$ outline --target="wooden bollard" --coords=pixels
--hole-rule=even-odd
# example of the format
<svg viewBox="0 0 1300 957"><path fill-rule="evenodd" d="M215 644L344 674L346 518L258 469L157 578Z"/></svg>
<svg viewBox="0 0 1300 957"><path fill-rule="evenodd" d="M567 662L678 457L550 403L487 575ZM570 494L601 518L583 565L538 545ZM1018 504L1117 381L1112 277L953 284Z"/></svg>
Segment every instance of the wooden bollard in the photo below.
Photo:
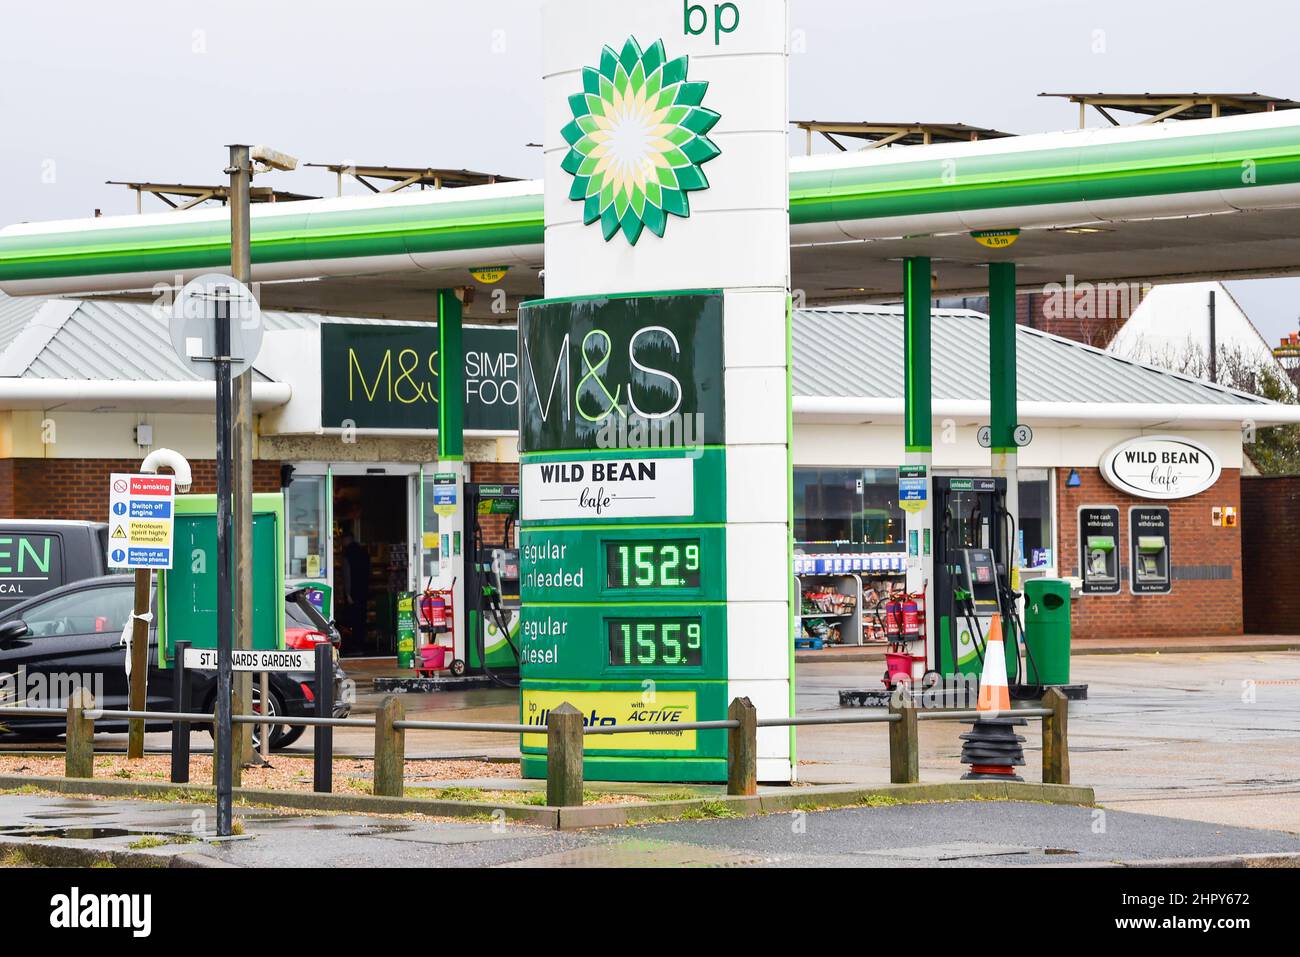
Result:
<svg viewBox="0 0 1300 957"><path fill-rule="evenodd" d="M554 807L582 806L583 801L583 752L584 748L582 714L567 701L549 711L547 718L547 805Z"/></svg>
<svg viewBox="0 0 1300 957"><path fill-rule="evenodd" d="M397 696L390 695L385 697L376 715L375 736L373 794L379 796L402 797L404 793L404 730L393 727L394 723L405 719L404 708Z"/></svg>
<svg viewBox="0 0 1300 957"><path fill-rule="evenodd" d="M87 713L95 710L95 700L89 689L78 687L72 690L68 703L66 725L65 777L89 779L93 777L94 744L94 719Z"/></svg>
<svg viewBox="0 0 1300 957"><path fill-rule="evenodd" d="M889 712L900 716L899 720L889 723L890 779L892 784L919 784L919 753L917 719L917 710L910 694L900 687L890 699Z"/></svg>
<svg viewBox="0 0 1300 957"><path fill-rule="evenodd" d="M1048 689L1041 700L1041 706L1051 711L1050 715L1044 716L1042 720L1042 783L1066 785L1070 784L1070 771L1068 745L1068 699L1060 688L1053 687Z"/></svg>
<svg viewBox="0 0 1300 957"><path fill-rule="evenodd" d="M757 793L757 712L749 697L740 697L733 700L728 707L727 719L739 722L738 727L728 729L727 769L727 791L729 795L752 796Z"/></svg>

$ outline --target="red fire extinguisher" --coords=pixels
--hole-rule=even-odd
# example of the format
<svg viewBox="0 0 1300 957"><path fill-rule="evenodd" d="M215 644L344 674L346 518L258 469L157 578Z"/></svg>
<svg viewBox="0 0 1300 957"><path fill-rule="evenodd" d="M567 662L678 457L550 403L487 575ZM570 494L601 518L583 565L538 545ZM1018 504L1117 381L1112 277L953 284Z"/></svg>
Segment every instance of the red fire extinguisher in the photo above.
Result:
<svg viewBox="0 0 1300 957"><path fill-rule="evenodd" d="M450 612L453 593L451 589L428 589L421 594L417 604L419 625L425 633L438 634L451 630L450 619Z"/></svg>
<svg viewBox="0 0 1300 957"><path fill-rule="evenodd" d="M919 637L920 632L919 615L919 609L916 597L910 595L901 603L902 611L902 638L906 641L912 641Z"/></svg>
<svg viewBox="0 0 1300 957"><path fill-rule="evenodd" d="M894 599L889 599L884 606L885 628L886 639L890 642L896 642L900 641L901 623L901 603Z"/></svg>
<svg viewBox="0 0 1300 957"><path fill-rule="evenodd" d="M425 592L420 598L420 623L431 632L441 632L447 630L447 600L434 592Z"/></svg>

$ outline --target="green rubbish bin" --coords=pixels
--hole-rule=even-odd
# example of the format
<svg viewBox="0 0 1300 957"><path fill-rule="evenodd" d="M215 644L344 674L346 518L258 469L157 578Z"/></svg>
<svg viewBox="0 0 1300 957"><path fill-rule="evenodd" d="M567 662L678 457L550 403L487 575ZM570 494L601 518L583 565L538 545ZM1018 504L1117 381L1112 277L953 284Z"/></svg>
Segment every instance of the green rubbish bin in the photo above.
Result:
<svg viewBox="0 0 1300 957"><path fill-rule="evenodd" d="M1071 599L1069 582L1061 579L1041 578L1024 582L1025 618L1024 638L1027 649L1026 671L1030 681L1035 684L1062 685L1069 683L1071 630Z"/></svg>

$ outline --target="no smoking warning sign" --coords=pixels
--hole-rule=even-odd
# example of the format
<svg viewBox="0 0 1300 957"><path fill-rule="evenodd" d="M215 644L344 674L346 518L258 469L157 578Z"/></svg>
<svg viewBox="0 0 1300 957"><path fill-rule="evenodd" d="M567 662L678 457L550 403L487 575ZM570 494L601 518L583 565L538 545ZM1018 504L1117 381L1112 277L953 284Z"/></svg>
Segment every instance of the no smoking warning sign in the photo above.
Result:
<svg viewBox="0 0 1300 957"><path fill-rule="evenodd" d="M110 500L108 565L113 568L132 569L168 569L172 568L173 534L174 478L169 475L137 475L114 473L110 479Z"/></svg>

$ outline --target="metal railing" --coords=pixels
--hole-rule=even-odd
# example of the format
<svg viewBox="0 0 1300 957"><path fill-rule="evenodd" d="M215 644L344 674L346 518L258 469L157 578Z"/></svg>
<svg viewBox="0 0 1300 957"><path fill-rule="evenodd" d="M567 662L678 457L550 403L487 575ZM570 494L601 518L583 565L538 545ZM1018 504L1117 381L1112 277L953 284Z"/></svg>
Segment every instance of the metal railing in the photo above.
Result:
<svg viewBox="0 0 1300 957"><path fill-rule="evenodd" d="M845 724L888 724L891 783L919 784L918 722L924 720L969 720L999 716L1042 719L1042 781L1049 784L1069 784L1067 697L1058 689L1049 689L1039 705L992 714L971 709L922 709L906 694L895 694L886 713L823 714L760 718L748 698L733 699L726 720L605 726L584 726L582 713L566 703L549 711L545 725L407 720L401 700L392 694L383 700L374 718L334 717L319 711L332 708L332 660L327 683L317 683L316 716L231 715L232 723L315 728L313 789L325 793L332 792L333 728L373 728L375 735L373 793L378 796L404 797L405 731L458 731L547 736L547 805L557 807L582 805L584 740L587 736L725 730L728 734L726 754L728 795L757 794L758 728ZM145 711L96 708L88 691L77 689L65 708L0 707L0 717L43 717L66 712L65 777L92 778L94 722L101 719L163 721L172 723L172 783L189 782L190 726L215 724L215 715L184 710L185 695L178 692L179 711ZM318 680L323 666L323 655L318 656Z"/></svg>

